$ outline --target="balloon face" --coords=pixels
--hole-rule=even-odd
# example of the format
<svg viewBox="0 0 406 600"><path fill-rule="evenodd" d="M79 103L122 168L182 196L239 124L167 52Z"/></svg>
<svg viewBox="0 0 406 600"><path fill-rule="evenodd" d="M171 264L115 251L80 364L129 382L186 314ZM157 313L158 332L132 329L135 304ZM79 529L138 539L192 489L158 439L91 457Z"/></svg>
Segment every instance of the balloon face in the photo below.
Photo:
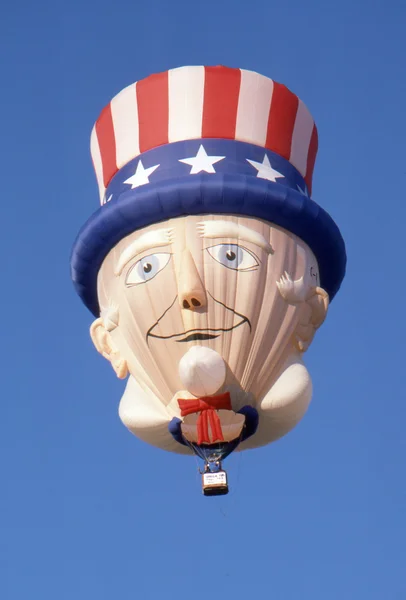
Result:
<svg viewBox="0 0 406 600"><path fill-rule="evenodd" d="M318 288L318 264L311 250L296 236L276 226L254 218L225 215L182 216L135 232L119 242L106 258L99 272L98 292L102 318L98 326L106 331L111 338L112 354L125 363L131 375L143 389L147 389L164 405L168 405L189 384L189 397L197 391L182 369L182 360L193 347L209 348L224 361L225 373L217 380L220 368L203 370L210 394L226 390L231 391L234 410L248 403L257 407L281 375L291 354L298 354L300 340L311 339L315 326L311 321L313 312L305 300Z"/></svg>

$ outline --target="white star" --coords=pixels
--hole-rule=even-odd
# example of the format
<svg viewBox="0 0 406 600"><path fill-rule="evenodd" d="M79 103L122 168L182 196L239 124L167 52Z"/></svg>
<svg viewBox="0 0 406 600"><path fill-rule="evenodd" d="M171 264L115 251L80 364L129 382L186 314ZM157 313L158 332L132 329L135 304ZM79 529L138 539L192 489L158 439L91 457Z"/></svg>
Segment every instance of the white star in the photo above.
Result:
<svg viewBox="0 0 406 600"><path fill-rule="evenodd" d="M144 185L149 183L149 176L160 166L159 164L148 168L144 168L141 159L138 163L135 173L131 177L124 181L124 183L131 184L131 189Z"/></svg>
<svg viewBox="0 0 406 600"><path fill-rule="evenodd" d="M298 191L303 195L307 197L309 197L309 193L306 184L304 185L304 189L303 189L297 184Z"/></svg>
<svg viewBox="0 0 406 600"><path fill-rule="evenodd" d="M179 159L178 161L192 166L190 174L196 174L202 171L209 173L214 173L216 172L213 166L216 163L225 158L225 156L208 156L202 144L200 146L196 156L183 159Z"/></svg>
<svg viewBox="0 0 406 600"><path fill-rule="evenodd" d="M261 178L276 182L276 178L285 177L284 175L273 169L270 163L268 156L265 154L264 158L262 163L255 161L246 159L258 172L256 177Z"/></svg>

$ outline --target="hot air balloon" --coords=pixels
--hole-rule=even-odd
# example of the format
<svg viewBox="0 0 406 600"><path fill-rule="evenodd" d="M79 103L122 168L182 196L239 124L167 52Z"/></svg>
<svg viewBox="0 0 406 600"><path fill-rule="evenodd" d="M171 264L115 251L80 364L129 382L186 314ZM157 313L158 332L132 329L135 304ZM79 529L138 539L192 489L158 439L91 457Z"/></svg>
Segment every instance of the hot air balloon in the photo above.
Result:
<svg viewBox="0 0 406 600"><path fill-rule="evenodd" d="M222 461L237 448L242 450L267 445L289 432L303 418L312 396L312 382L302 359L344 278L346 260L345 245L336 223L311 197L312 176L318 146L316 126L306 106L286 87L255 72L235 68L194 66L178 68L154 75L125 88L103 109L91 133L91 152L102 204L78 233L71 257L71 275L78 294L96 318L89 332L96 348L110 363L119 378L129 377L119 407L119 416L126 427L142 440L167 451L199 455L203 460L203 490L206 495L226 493L228 488Z"/></svg>

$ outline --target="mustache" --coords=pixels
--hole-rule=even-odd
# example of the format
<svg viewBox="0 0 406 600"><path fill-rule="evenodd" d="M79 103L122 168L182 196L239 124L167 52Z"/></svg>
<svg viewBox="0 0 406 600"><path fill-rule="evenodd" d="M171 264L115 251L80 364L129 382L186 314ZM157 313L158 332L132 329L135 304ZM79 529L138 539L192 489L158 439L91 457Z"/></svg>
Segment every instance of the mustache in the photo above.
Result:
<svg viewBox="0 0 406 600"><path fill-rule="evenodd" d="M180 343L201 340L215 339L222 333L230 331L237 328L246 323L249 327L250 333L252 329L251 323L247 317L213 297L208 291L207 293L212 299L212 300L237 316L241 318L240 322L233 326L228 328L197 328L186 331L165 336L157 335L152 332L153 330L165 316L174 305L178 298L178 296L176 296L170 305L146 333L146 340L147 344L150 337L161 339L169 339L182 336L183 339L175 340Z"/></svg>

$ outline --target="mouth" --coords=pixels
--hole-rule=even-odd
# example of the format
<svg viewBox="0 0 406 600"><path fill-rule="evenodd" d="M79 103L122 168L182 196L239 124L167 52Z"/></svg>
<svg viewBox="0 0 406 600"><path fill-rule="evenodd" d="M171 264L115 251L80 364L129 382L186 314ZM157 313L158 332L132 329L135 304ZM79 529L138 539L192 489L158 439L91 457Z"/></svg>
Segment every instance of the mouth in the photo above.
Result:
<svg viewBox="0 0 406 600"><path fill-rule="evenodd" d="M197 333L192 333L186 336L185 338L176 340L176 342L180 343L189 342L200 340L208 340L217 338L220 334L213 334L203 333L195 332Z"/></svg>

